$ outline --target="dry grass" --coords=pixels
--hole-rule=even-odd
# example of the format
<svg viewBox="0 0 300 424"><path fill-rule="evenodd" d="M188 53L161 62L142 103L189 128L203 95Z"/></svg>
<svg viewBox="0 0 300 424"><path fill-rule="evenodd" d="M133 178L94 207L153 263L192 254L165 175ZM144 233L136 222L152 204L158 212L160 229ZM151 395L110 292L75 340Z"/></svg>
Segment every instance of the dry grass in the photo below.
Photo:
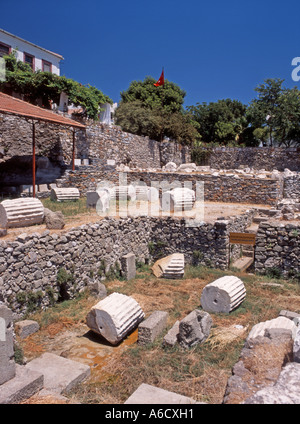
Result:
<svg viewBox="0 0 300 424"><path fill-rule="evenodd" d="M281 280L282 287L261 286L261 282L272 281L261 277L235 273L230 274L239 276L244 281L247 293L245 301L236 310L229 314L212 314L213 324L209 338L202 344L186 350L177 345L173 348L163 348L162 343L163 336L176 320L180 320L195 308L200 308L200 298L203 287L225 273L221 271L204 268L186 268L186 278L179 280L156 279L145 266L132 281L112 281L106 282L108 293L116 291L132 296L139 302L147 318L154 310L163 310L169 312L169 316L166 330L152 345L142 346L136 343L136 335L131 335L118 347L110 350L103 358L95 356L90 379L76 388L68 397L75 399L82 403L122 404L141 384L145 383L213 404L222 403L228 379L234 364L238 361L246 336L254 324L277 316L280 310L285 309L300 312L299 288L296 284ZM33 315L30 319L37 319L41 324L41 330L21 343L26 357L39 356L43 350L56 352L60 344L64 347L65 340L69 340L69 344L73 343L72 332L75 340L80 341L83 336L85 318L90 308L98 301L86 295L76 300L64 302L47 311ZM277 350L270 352L258 352L257 357L247 364L253 375L262 375L261 379L270 378L264 368L272 368L274 361L282 363L282 354ZM70 345L64 352L63 356L82 361L84 357L74 353ZM97 342L90 353L97 355ZM99 349L104 347L99 343ZM80 329L82 333L75 333Z"/></svg>

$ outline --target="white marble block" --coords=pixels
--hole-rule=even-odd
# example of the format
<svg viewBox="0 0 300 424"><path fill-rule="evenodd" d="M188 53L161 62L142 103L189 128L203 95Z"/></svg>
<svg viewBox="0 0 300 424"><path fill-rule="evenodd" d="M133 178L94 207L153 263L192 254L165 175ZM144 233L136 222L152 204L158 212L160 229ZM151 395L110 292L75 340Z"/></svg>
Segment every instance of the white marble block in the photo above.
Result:
<svg viewBox="0 0 300 424"><path fill-rule="evenodd" d="M74 201L79 199L80 195L79 190L76 188L71 188L67 187L69 188L52 188L51 193L51 200L58 201L58 202L65 201Z"/></svg>
<svg viewBox="0 0 300 424"><path fill-rule="evenodd" d="M42 224L44 217L44 207L42 203L39 199L35 198L19 198L17 199L10 199L2 201L0 205L0 227L5 228L15 228L28 226L36 224Z"/></svg>
<svg viewBox="0 0 300 424"><path fill-rule="evenodd" d="M86 319L87 326L96 333L101 335L109 342L114 345L117 344L125 338L128 333L136 327L144 318L144 313L139 304L132 297L117 293L113 293L97 303L89 312Z"/></svg>
<svg viewBox="0 0 300 424"><path fill-rule="evenodd" d="M171 279L182 278L184 275L184 255L180 253L174 253L155 262L152 268L154 275L159 278L167 278Z"/></svg>
<svg viewBox="0 0 300 424"><path fill-rule="evenodd" d="M246 296L246 290L244 285L242 281L238 278L234 276L224 276L205 286L202 292L201 299L201 305L204 310L208 312L223 313L229 313L236 308L242 303Z"/></svg>

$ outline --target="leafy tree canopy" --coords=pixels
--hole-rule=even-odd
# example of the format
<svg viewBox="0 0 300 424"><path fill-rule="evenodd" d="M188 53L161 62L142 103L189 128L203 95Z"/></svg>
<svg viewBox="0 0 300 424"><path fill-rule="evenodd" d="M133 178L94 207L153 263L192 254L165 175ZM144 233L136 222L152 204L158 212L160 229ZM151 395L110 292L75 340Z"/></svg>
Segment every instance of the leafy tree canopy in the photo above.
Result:
<svg viewBox="0 0 300 424"><path fill-rule="evenodd" d="M279 145L290 146L293 142L300 143L300 91L295 87L291 89L287 89L283 87L284 80L278 79L266 79L264 83L257 86L255 90L258 94L257 98L251 101L247 111L247 116L256 134L266 144L268 140L271 146L276 141Z"/></svg>
<svg viewBox="0 0 300 424"><path fill-rule="evenodd" d="M125 91L121 92L121 101L115 112L115 122L125 131L140 135L147 136L155 140L160 140L164 137L168 137L183 144L190 144L200 136L195 128L196 123L192 121L192 115L186 112L183 108L183 104L186 93L179 86L172 82L165 80L164 86L154 87L155 79L149 76L143 81L131 81L129 88Z"/></svg>
<svg viewBox="0 0 300 424"><path fill-rule="evenodd" d="M8 87L17 93L22 94L27 101L36 104L37 100L41 99L44 107L49 107L51 101L59 104L60 92L65 92L68 96L70 104L83 107L85 111L84 115L92 119L98 119L99 107L101 104L108 103L112 104L112 100L95 87L88 85L83 85L71 79L48 72L36 71L34 73L29 65L17 60L13 53L4 57L6 64L6 81L0 83L0 90L5 91Z"/></svg>
<svg viewBox="0 0 300 424"><path fill-rule="evenodd" d="M198 123L199 132L201 136L201 140L205 143L217 143L226 144L230 142L237 142L245 129L247 128L248 124L245 114L247 107L238 100L224 99L216 102L211 102L208 104L205 102L201 104L197 103L196 106L192 106L188 107L188 111L192 114L194 120Z"/></svg>

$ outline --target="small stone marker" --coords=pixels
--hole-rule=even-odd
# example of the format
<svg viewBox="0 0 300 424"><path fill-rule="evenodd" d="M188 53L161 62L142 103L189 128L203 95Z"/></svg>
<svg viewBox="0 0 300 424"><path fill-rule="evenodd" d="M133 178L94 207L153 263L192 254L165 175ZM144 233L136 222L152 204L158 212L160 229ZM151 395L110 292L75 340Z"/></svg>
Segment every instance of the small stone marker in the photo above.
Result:
<svg viewBox="0 0 300 424"><path fill-rule="evenodd" d="M201 311L197 309L193 311L182 320L180 321L179 325L179 329L178 340L180 345L185 348L189 348L199 343L203 343L209 335L212 323L212 319L207 312Z"/></svg>
<svg viewBox="0 0 300 424"><path fill-rule="evenodd" d="M15 323L15 330L18 336L22 339L24 339L32 334L33 334L39 330L39 325L36 321L30 320L24 320Z"/></svg>
<svg viewBox="0 0 300 424"><path fill-rule="evenodd" d="M45 207L44 212L44 220L47 229L63 229L65 225L64 214L60 211L58 211L54 212Z"/></svg>
<svg viewBox="0 0 300 424"><path fill-rule="evenodd" d="M129 280L135 278L136 274L136 258L134 254L132 252L125 255L121 258L121 263L122 271L124 275L126 280Z"/></svg>
<svg viewBox="0 0 300 424"><path fill-rule="evenodd" d="M16 370L14 358L14 352L13 329L13 319L12 312L9 308L4 305L0 305L0 385L10 380L15 377Z"/></svg>
<svg viewBox="0 0 300 424"><path fill-rule="evenodd" d="M144 318L144 313L138 303L132 297L117 293L113 293L93 306L87 316L86 321L88 327L93 331L102 336L113 345L117 344L125 338L128 333L136 327Z"/></svg>
<svg viewBox="0 0 300 424"><path fill-rule="evenodd" d="M202 292L201 299L201 305L204 310L208 312L221 313L229 313L236 308L242 303L246 296L246 290L244 285L242 281L238 278L234 276L226 276L220 278L209 284L205 286Z"/></svg>
<svg viewBox="0 0 300 424"><path fill-rule="evenodd" d="M164 329L166 325L168 317L168 313L164 311L155 311L144 321L138 326L138 343L144 345L149 343L153 343L154 341Z"/></svg>

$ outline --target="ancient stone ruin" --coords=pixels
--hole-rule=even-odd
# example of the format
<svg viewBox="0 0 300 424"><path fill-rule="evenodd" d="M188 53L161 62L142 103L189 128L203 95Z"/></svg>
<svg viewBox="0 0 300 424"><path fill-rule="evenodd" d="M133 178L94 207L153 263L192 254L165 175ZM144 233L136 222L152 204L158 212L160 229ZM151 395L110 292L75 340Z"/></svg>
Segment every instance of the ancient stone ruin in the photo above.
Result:
<svg viewBox="0 0 300 424"><path fill-rule="evenodd" d="M8 228L23 227L42 223L44 218L44 207L42 203L39 199L33 198L20 198L16 199L11 199L5 200L0 203L0 227L4 228Z"/></svg>
<svg viewBox="0 0 300 424"><path fill-rule="evenodd" d="M120 341L144 319L144 313L138 303L132 297L117 293L113 293L97 303L88 314L86 320L87 325L91 330L104 337L109 342L114 345L118 344Z"/></svg>

